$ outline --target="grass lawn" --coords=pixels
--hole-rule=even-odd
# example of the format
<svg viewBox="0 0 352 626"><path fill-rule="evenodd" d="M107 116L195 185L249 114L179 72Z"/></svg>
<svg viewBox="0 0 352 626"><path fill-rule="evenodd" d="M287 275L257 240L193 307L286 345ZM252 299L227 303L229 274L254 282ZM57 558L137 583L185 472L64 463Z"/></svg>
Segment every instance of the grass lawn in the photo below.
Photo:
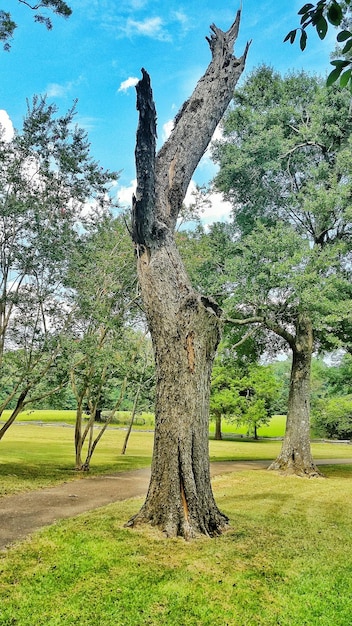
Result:
<svg viewBox="0 0 352 626"><path fill-rule="evenodd" d="M30 539L14 547L0 557L0 626L138 626L153 625L168 626L350 626L352 611L352 466L326 468L329 479L312 480L282 477L258 469L214 478L214 491L219 507L230 517L231 525L229 532L214 539L203 538L187 543L180 539L168 540L157 530L147 527L131 530L123 527L124 522L139 509L141 501L136 499L112 505L55 525L37 533Z"/></svg>
<svg viewBox="0 0 352 626"><path fill-rule="evenodd" d="M54 425L46 425L40 426L29 423L23 426L14 424L8 431L0 443L0 496L3 495L47 486L81 477L74 469L74 428ZM109 472L124 471L148 466L151 460L153 440L153 433L136 431L131 434L126 454L122 456L121 451L126 431L114 429L108 429L104 434L94 453L89 474L91 476Z"/></svg>
<svg viewBox="0 0 352 626"><path fill-rule="evenodd" d="M258 437L282 437L285 433L286 419L286 415L273 415L270 420L269 424L267 426L263 426L258 429ZM244 426L238 426L233 422L222 419L222 433L226 435L232 433L234 433L242 435L246 435L248 429ZM214 434L215 430L215 422L211 420L209 431L210 429L210 434Z"/></svg>
<svg viewBox="0 0 352 626"><path fill-rule="evenodd" d="M74 469L74 445L73 412L49 412L49 416L57 421L49 424L48 417L38 420L27 419L24 425L14 424L8 431L0 443L0 496L27 490L31 490L82 477ZM137 430L132 432L127 449L126 455L122 456L121 451L126 431L114 427L107 429L94 454L89 475L96 475L108 472L123 471L145 467L150 464L153 444L153 432ZM222 460L254 460L258 459L271 460L278 455L281 445L281 441L266 439L255 441L237 438L220 441L209 440L211 461ZM312 443L313 454L316 459L337 458L350 458L352 464L352 446L347 444L334 444ZM38 412L32 412L28 417L33 416L38 417ZM66 424L66 426L59 425L57 422Z"/></svg>

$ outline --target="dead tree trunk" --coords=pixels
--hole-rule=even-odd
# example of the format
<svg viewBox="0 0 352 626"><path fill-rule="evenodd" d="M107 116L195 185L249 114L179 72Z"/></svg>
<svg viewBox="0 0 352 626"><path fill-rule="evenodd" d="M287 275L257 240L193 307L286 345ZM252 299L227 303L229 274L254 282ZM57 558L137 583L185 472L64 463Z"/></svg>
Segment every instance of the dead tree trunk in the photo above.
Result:
<svg viewBox="0 0 352 626"><path fill-rule="evenodd" d="M315 477L321 475L312 458L310 442L310 378L313 343L313 334L311 321L304 315L299 315L296 327L296 336L291 346L293 355L288 404L288 410L285 435L281 451L276 460L270 465L269 469L278 470L288 474L295 474L299 476Z"/></svg>
<svg viewBox="0 0 352 626"><path fill-rule="evenodd" d="M149 522L158 526L170 536L180 535L189 538L199 533L214 535L219 533L226 527L228 520L218 509L214 500L210 480L208 445L210 379L213 360L221 334L220 310L216 304L193 290L174 241L174 229L191 177L232 97L234 88L243 70L248 46L243 56L238 59L233 55L233 48L238 32L240 17L238 12L235 22L226 33L213 26L209 43L213 59L190 99L186 101L176 117L173 133L155 157L156 117L148 73L142 70L143 77L137 86L137 108L139 112L139 123L136 148L137 190L133 203L132 217L133 239L136 249L139 280L150 332L152 337L156 367L155 436L151 480L146 500L140 512L128 523L132 526L138 523Z"/></svg>

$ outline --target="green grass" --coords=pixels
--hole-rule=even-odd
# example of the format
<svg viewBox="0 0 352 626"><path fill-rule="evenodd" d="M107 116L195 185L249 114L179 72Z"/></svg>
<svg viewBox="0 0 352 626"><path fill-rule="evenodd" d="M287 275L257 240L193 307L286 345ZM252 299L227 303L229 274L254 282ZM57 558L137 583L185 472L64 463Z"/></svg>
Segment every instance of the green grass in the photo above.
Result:
<svg viewBox="0 0 352 626"><path fill-rule="evenodd" d="M286 415L273 415L270 420L269 424L258 429L258 437L282 437L285 433L286 419ZM222 421L222 433L226 435L228 434L235 433L239 435L247 435L247 428L244 426L240 426L236 425L233 421L228 421L224 419ZM210 425L210 434L214 434L215 430L215 422L211 420Z"/></svg>
<svg viewBox="0 0 352 626"><path fill-rule="evenodd" d="M24 411L17 417L17 422L40 422L44 424L55 423L74 425L76 417L76 411L72 410L59 410L43 409L41 410L30 410ZM138 414L136 422L134 425L134 430L149 430L154 428L154 414L143 412ZM132 413L128 411L119 411L116 415L120 422L116 426L126 427L129 422ZM0 423L6 421L11 414L11 411L4 411ZM87 415L84 416L88 419Z"/></svg>
<svg viewBox="0 0 352 626"><path fill-rule="evenodd" d="M74 430L72 426L65 427L56 425L28 423L24 425L13 424L0 443L0 496L39 488L78 478L77 473L74 469ZM151 460L153 441L153 432L132 431L127 449L126 455L122 456L121 451L125 434L124 430L109 427L98 445L92 459L90 475L129 470L148 466ZM254 460L258 459L271 460L278 455L282 441L267 440L249 441L242 439L226 440L220 441L211 440L209 444L211 460ZM312 443L313 454L316 459L329 458L352 458L352 446L345 444L334 444Z"/></svg>
<svg viewBox="0 0 352 626"><path fill-rule="evenodd" d="M14 424L8 431L0 443L0 495L8 494L47 486L68 480L77 479L77 473L74 469L74 427L65 427L54 425L46 425L40 426L29 423L23 426ZM104 434L94 453L91 465L90 476L110 472L124 471L149 466L151 458L153 441L153 433L136 431L131 434L126 454L122 456L121 451L126 431L115 429L108 429Z"/></svg>
<svg viewBox="0 0 352 626"><path fill-rule="evenodd" d="M239 472L214 479L214 491L219 507L230 516L231 528L226 534L211 540L204 538L188 543L180 539L168 540L157 530L147 527L131 530L123 527L124 522L139 509L141 499L118 503L55 525L36 534L30 539L12 548L0 558L0 626L146 626L350 626L352 611L352 467L336 467L327 469L329 480L302 480L282 477L260 470Z"/></svg>

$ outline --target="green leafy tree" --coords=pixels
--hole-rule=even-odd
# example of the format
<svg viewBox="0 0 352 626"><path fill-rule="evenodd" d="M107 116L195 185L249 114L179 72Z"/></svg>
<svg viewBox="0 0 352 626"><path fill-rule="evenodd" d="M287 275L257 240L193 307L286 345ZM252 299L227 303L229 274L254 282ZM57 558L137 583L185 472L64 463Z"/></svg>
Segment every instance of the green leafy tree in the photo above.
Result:
<svg viewBox="0 0 352 626"><path fill-rule="evenodd" d="M106 216L96 227L82 237L79 245L70 258L66 284L71 291L72 324L70 342L72 349L69 360L70 380L77 404L75 435L76 469L87 471L95 448L110 420L108 420L95 439L93 429L96 418L100 413L110 380L118 378L120 390L111 412L111 419L122 401L127 384L128 374L122 374L126 352L123 347L128 338L125 327L131 316L132 306L136 298L136 277L133 253L128 233L123 220ZM85 424L82 417L86 407L89 407L89 420ZM88 440L88 446L85 461L82 457L83 445Z"/></svg>
<svg viewBox="0 0 352 626"><path fill-rule="evenodd" d="M313 427L315 432L318 436L327 437L333 439L352 439L352 394L344 396L337 396L329 398L325 398L317 402L313 412Z"/></svg>
<svg viewBox="0 0 352 626"><path fill-rule="evenodd" d="M210 415L215 417L215 440L222 440L221 424L222 418L230 419L235 413L238 407L239 399L238 392L234 384L236 374L233 365L221 363L221 359L217 359L213 366L211 386L210 405Z"/></svg>
<svg viewBox="0 0 352 626"><path fill-rule="evenodd" d="M8 393L1 396L0 416L5 408L14 407L11 416L0 430L0 440L18 414L27 404L42 400L42 392L37 393L42 380L50 375L54 379L53 370L57 368L58 389L67 381L67 373L60 365L62 358L61 340L71 323L71 313L66 301L65 281L68 269L68 261L73 255L79 240L79 231L86 229L108 211L111 204L109 193L110 185L118 175L103 170L90 156L90 149L86 133L74 125L75 107L62 116L57 116L57 109L41 98L35 98L28 108L21 133L16 133L10 143L0 136L0 379L3 388L8 388ZM13 355L9 382L8 360L6 356L10 351Z"/></svg>
<svg viewBox="0 0 352 626"><path fill-rule="evenodd" d="M230 317L251 317L258 327L267 331L267 351L272 354L289 347L293 355L288 406L287 430L281 453L272 467L307 475L318 474L310 453L309 404L310 372L313 350L328 344L339 345L338 326L349 320L351 313L351 288L349 256L351 249L352 219L350 198L352 187L351 123L348 93L326 89L319 80L302 73L282 78L268 67L260 67L247 81L243 88L235 94L233 109L229 112L224 125L225 142L219 144L214 152L221 169L214 183L234 205L234 222L242 238L237 244L237 255L228 262L229 282L233 284L228 302Z"/></svg>
<svg viewBox="0 0 352 626"><path fill-rule="evenodd" d="M17 0L20 4L25 6L34 12L34 21L45 25L48 30L52 30L52 18L47 13L48 10L57 15L66 18L72 14L72 11L68 4L62 0L41 0L33 4L25 0ZM5 51L9 51L11 46L10 42L17 27L17 23L13 20L10 12L2 10L0 10L0 40L3 44L3 48Z"/></svg>

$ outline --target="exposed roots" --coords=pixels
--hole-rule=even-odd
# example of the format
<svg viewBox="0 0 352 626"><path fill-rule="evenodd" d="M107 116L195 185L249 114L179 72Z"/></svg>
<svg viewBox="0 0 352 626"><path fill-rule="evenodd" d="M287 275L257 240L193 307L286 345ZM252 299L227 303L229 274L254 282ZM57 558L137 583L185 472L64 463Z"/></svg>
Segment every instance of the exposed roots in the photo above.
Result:
<svg viewBox="0 0 352 626"><path fill-rule="evenodd" d="M299 462L296 460L286 460L279 457L279 458L274 461L268 468L269 471L278 471L281 475L288 476L295 476L303 478L324 478L324 476L319 470L315 464L311 462L307 463Z"/></svg>
<svg viewBox="0 0 352 626"><path fill-rule="evenodd" d="M149 514L145 511L143 506L141 510L126 523L124 527L134 528L140 525L147 524L158 527L168 538L183 537L187 542L201 536L213 537L221 534L229 528L229 519L219 511L206 522L203 519L201 524L198 520L190 520L189 518L181 517L176 518L170 514L166 519L161 519L151 513Z"/></svg>

